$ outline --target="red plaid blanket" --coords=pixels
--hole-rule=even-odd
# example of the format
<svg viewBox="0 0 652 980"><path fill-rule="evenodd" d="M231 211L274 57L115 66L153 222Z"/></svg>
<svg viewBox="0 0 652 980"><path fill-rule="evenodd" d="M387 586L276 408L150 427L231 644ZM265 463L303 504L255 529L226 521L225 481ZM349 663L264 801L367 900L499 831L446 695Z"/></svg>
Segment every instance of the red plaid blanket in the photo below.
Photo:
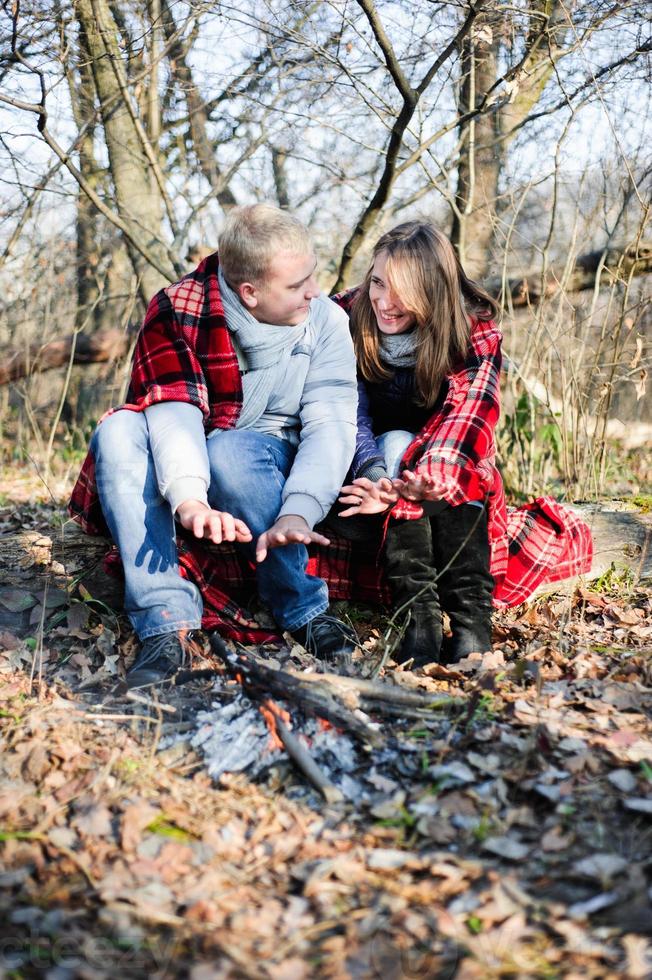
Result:
<svg viewBox="0 0 652 980"><path fill-rule="evenodd" d="M404 466L430 473L445 499L454 505L488 497L491 570L495 580L494 602L497 607L512 607L526 600L542 582L552 582L589 571L592 557L591 530L571 509L546 496L513 510L506 507L501 477L495 465L494 429L499 416L500 334L494 323L475 321L469 355L449 377L447 398L407 449ZM151 302L136 347L127 404L121 408L140 412L153 403L169 400L189 402L203 410L206 431L234 426L241 408L242 392L236 357L225 320L217 282L217 254L213 254L177 284L162 290ZM207 545L179 529L178 544L181 573L198 584L204 600L203 626L245 643L266 642L277 635L256 623L245 607L255 590L255 569L229 545ZM329 548L313 549L308 570L326 579L332 598L387 602L390 598L382 579L381 540L373 553L360 553L350 543L337 538ZM94 458L89 451L71 497L69 512L89 534L108 534L97 495ZM421 506L403 500L392 510L392 516L407 518L421 516ZM351 291L334 298L348 311L356 291ZM106 564L114 568L120 563L114 548Z"/></svg>

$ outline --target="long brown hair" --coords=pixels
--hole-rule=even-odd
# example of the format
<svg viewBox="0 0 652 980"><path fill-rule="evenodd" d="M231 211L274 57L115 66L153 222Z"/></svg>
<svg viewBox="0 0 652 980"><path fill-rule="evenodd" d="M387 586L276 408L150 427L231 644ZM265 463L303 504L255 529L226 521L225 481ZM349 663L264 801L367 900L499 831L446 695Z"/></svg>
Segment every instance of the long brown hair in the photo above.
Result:
<svg viewBox="0 0 652 980"><path fill-rule="evenodd" d="M409 221L399 225L383 235L374 247L373 260L383 251L387 254L386 275L387 283L401 303L416 318L417 350L415 372L417 394L421 403L427 407L435 403L443 380L453 367L468 352L471 330L470 315L482 321L492 320L498 313L498 304L484 289L467 277L448 238L431 225L423 222ZM391 378L393 371L381 362L378 324L369 297L373 261L353 305L351 313L354 344L360 372L367 381L377 382Z"/></svg>

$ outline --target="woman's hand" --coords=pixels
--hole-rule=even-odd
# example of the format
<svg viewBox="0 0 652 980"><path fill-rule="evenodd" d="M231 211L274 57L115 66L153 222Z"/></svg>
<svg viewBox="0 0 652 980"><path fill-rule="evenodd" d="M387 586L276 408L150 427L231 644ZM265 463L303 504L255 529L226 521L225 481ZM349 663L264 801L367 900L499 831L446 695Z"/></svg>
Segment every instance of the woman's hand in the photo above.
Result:
<svg viewBox="0 0 652 980"><path fill-rule="evenodd" d="M419 502L426 500L436 501L443 498L435 489L435 480L430 476L426 474L418 474L409 470L404 470L401 479L397 478L392 481L392 485L397 494L408 501Z"/></svg>
<svg viewBox="0 0 652 980"><path fill-rule="evenodd" d="M392 481L384 477L375 482L363 477L354 480L352 484L343 486L338 499L339 504L349 504L348 509L340 512L339 517L345 517L354 516L358 514L371 515L386 512L398 499L400 493L392 487Z"/></svg>

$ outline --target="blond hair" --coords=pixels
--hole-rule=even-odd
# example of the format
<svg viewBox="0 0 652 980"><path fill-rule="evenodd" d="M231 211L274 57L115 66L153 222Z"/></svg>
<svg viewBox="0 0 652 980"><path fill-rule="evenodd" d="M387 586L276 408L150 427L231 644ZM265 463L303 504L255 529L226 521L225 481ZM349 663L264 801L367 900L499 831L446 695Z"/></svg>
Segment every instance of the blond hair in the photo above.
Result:
<svg viewBox="0 0 652 980"><path fill-rule="evenodd" d="M244 282L259 284L265 281L272 258L279 252L294 254L311 254L312 248L307 230L299 221L287 212L267 203L236 207L229 211L218 241L219 260L226 280L235 289Z"/></svg>
<svg viewBox="0 0 652 980"><path fill-rule="evenodd" d="M386 272L387 284L406 309L415 316L417 333L417 356L415 370L416 389L419 402L427 407L432 406L437 398L443 381L457 362L464 358L469 348L471 331L470 315L487 322L498 314L498 304L485 290L467 277L449 240L430 224L411 220L396 227L381 237L374 248L373 259L383 252L387 255ZM379 330L369 296L373 267L373 261L352 307L352 327L357 360L361 374L367 381L378 382L392 378L393 370L381 362Z"/></svg>

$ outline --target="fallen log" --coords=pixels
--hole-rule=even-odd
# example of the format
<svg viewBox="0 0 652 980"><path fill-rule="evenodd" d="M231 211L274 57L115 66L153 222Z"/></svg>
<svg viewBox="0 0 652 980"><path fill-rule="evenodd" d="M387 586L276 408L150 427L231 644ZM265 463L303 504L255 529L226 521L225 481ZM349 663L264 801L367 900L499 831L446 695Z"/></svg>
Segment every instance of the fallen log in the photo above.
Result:
<svg viewBox="0 0 652 980"><path fill-rule="evenodd" d="M46 585L66 590L75 579L85 602L91 598L118 611L123 605L123 582L105 573L102 560L110 544L105 538L86 536L76 523L70 521L56 534L49 535L27 529L0 535L0 575L4 586L10 590L18 588L39 598ZM580 581L591 581L599 578L613 566L620 571L629 573L634 583L652 580L652 513L645 513L625 502L613 500L600 504L577 504L573 506L589 524L594 538L594 556L591 570ZM363 712L372 709L381 714L379 707L385 695L394 704L400 704L407 710L422 711L425 706L414 694L382 685L374 687L374 682L334 675L302 674L302 683L307 686L327 682L337 689L339 698L346 704L356 703ZM0 628L9 629L21 634L29 629L30 610L26 605L18 610L1 602L4 589L0 589ZM572 592L580 580L571 579L541 586L534 595Z"/></svg>
<svg viewBox="0 0 652 980"><path fill-rule="evenodd" d="M568 277L560 270L550 269L543 280L540 272L534 271L523 276L490 280L487 284L488 291L501 299L503 306L521 308L538 303L542 298L554 295L559 291L562 281L566 292L576 292L594 288L596 277L599 272L602 287L611 284L615 278L626 280L630 275L638 276L652 271L652 242L641 242L636 246L617 247L592 252L578 257Z"/></svg>
<svg viewBox="0 0 652 980"><path fill-rule="evenodd" d="M33 373L43 372L67 365L72 360L76 364L106 363L119 359L127 354L132 339L136 332L136 327L127 332L117 329L110 329L89 335L79 332L41 344L34 344L17 351L9 351L0 368L0 386L21 379Z"/></svg>
<svg viewBox="0 0 652 980"><path fill-rule="evenodd" d="M646 513L636 510L625 502L612 501L605 504L573 504L573 508L589 525L593 536L594 554L590 572L582 576L552 583L545 583L535 591L533 598L552 593L571 594L580 582L596 581L612 568L618 573L629 573L634 584L652 580L652 513Z"/></svg>

